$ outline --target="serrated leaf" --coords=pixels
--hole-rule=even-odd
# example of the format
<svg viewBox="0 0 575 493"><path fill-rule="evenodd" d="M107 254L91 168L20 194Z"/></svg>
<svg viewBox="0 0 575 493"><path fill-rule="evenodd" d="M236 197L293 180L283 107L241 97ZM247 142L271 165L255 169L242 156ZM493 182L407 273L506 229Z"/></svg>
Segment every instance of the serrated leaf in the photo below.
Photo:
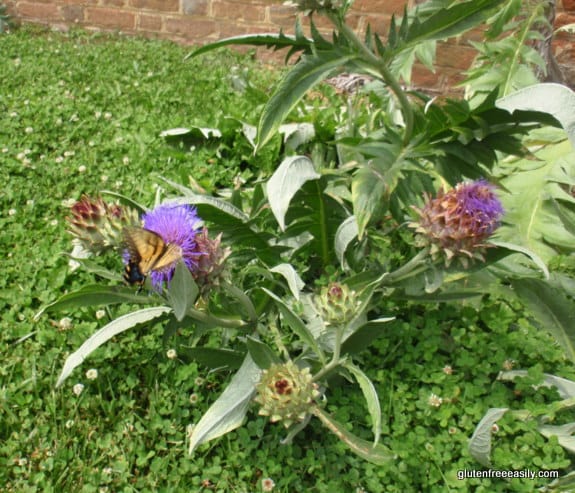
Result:
<svg viewBox="0 0 575 493"><path fill-rule="evenodd" d="M361 389L367 404L367 407L371 417L372 423L372 431L374 435L374 445L378 444L381 434L382 416L381 407L376 389L372 382L361 369L349 361L346 361L343 366L353 374Z"/></svg>
<svg viewBox="0 0 575 493"><path fill-rule="evenodd" d="M527 111L537 111L550 114L558 120L567 133L573 147L575 147L575 92L570 89L565 85L553 83L541 83L520 90L503 98L499 99L496 103L497 107L513 112L518 110Z"/></svg>
<svg viewBox="0 0 575 493"><path fill-rule="evenodd" d="M319 179L321 175L317 172L311 160L304 156L292 156L283 160L266 184L266 188L268 200L273 213L282 231L285 231L285 217L291 201L294 196L306 182L310 180Z"/></svg>
<svg viewBox="0 0 575 493"><path fill-rule="evenodd" d="M203 46L195 50L187 55L184 60L190 59L213 50L218 49L230 45L247 45L274 47L275 49L279 49L287 47L294 47L302 49L309 47L312 41L302 36L300 28L298 36L293 36L280 33L273 33L251 34L236 36L223 39Z"/></svg>
<svg viewBox="0 0 575 493"><path fill-rule="evenodd" d="M250 402L255 392L255 386L259 382L262 370L257 366L249 354L245 358L243 364L220 396L210 407L194 427L190 437L189 453L191 454L202 444L214 439L239 427L242 423L249 407Z"/></svg>
<svg viewBox="0 0 575 493"><path fill-rule="evenodd" d="M56 388L60 387L64 381L72 372L79 365L96 349L113 337L140 324L147 322L167 313L171 311L171 307L161 306L144 309L119 317L106 325L91 336L73 353L67 358L56 384Z"/></svg>
<svg viewBox="0 0 575 493"><path fill-rule="evenodd" d="M472 457L485 467L489 468L491 465L490 459L491 447L491 438L493 426L508 410L508 408L490 408L477 426L469 442L469 452Z"/></svg>
<svg viewBox="0 0 575 493"><path fill-rule="evenodd" d="M358 225L355 216L350 216L341 223L336 232L335 239L335 252L343 270L346 268L345 253L351 242L357 238L358 234Z"/></svg>
<svg viewBox="0 0 575 493"><path fill-rule="evenodd" d="M36 322L45 312L49 311L83 307L124 303L135 303L144 304L153 302L158 300L157 296L152 297L141 294L136 294L133 288L121 286L88 285L62 296L57 300L44 307L33 317Z"/></svg>
<svg viewBox="0 0 575 493"><path fill-rule="evenodd" d="M288 73L282 80L274 93L265 106L258 125L258 138L256 152L260 149L270 140L281 124L295 107L307 91L326 78L335 70L340 68L357 56L355 55L344 55L336 51L322 51L303 55L300 60Z"/></svg>
<svg viewBox="0 0 575 493"><path fill-rule="evenodd" d="M347 430L345 426L335 420L327 413L316 406L313 411L314 415L319 418L321 422L356 454L366 460L377 465L383 465L396 458L396 455L386 447L379 443L375 445L356 436Z"/></svg>
<svg viewBox="0 0 575 493"><path fill-rule="evenodd" d="M291 264L286 263L282 263L270 269L270 272L277 273L283 276L287 283L289 287L292 294L296 300L300 300L300 293L303 288L305 284L295 269Z"/></svg>

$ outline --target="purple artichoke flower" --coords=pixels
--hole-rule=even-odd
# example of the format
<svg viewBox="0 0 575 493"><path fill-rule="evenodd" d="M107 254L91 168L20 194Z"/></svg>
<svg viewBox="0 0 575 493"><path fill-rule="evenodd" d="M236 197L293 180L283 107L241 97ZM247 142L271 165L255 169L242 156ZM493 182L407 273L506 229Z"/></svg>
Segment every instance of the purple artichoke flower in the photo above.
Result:
<svg viewBox="0 0 575 493"><path fill-rule="evenodd" d="M196 235L201 227L201 220L198 216L194 207L187 205L168 205L159 206L143 215L143 228L157 234L167 246L178 251L178 255L173 255L173 260L156 269L152 267L149 274L153 288L161 290L164 282L168 283L173 275L177 264L181 259L191 272L195 270L200 253L197 249Z"/></svg>
<svg viewBox="0 0 575 493"><path fill-rule="evenodd" d="M465 268L472 259L484 260L483 254L486 248L490 246L486 241L499 225L503 210L502 204L494 193L494 186L483 179L469 183L461 183L451 190L445 193L441 188L435 198L426 197L426 204L421 208L413 207L419 216L419 221L410 224L418 234L417 239L418 246L430 246L430 253L434 259L443 255L447 266L451 263L452 259L457 257Z"/></svg>

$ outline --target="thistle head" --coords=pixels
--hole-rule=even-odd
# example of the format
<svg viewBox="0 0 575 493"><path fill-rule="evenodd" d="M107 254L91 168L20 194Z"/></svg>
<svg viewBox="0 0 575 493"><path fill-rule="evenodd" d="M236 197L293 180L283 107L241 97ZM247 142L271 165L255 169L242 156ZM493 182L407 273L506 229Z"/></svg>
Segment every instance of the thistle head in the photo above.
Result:
<svg viewBox="0 0 575 493"><path fill-rule="evenodd" d="M469 183L461 183L446 193L441 188L435 198L426 197L426 204L421 208L413 207L419 216L419 220L409 224L417 233L416 239L418 246L429 247L433 259L444 257L446 266L455 258L459 259L464 268L475 259L484 260L485 249L490 246L486 241L499 225L503 210L502 204L494 193L494 186L484 180L480 180Z"/></svg>
<svg viewBox="0 0 575 493"><path fill-rule="evenodd" d="M228 247L222 247L221 242L221 233L213 239L209 238L208 230L205 226L195 237L197 254L196 265L192 273L195 280L202 290L206 290L217 285L225 276L226 259L230 254L232 250Z"/></svg>
<svg viewBox="0 0 575 493"><path fill-rule="evenodd" d="M272 365L263 372L260 382L256 386L257 393L255 400L260 406L259 415L269 416L271 422L282 422L286 428L297 422L302 422L310 412L320 394L317 384L313 382L313 378L308 368L300 369L292 360L286 363Z"/></svg>
<svg viewBox="0 0 575 493"><path fill-rule="evenodd" d="M355 317L360 302L356 292L350 289L348 285L335 282L333 282L322 288L319 294L315 296L314 301L316 307L320 313L325 323L331 325L342 325L351 321Z"/></svg>
<svg viewBox="0 0 575 493"><path fill-rule="evenodd" d="M78 239L83 247L90 252L99 253L108 248L118 248L122 243L122 232L125 227L139 225L139 220L137 210L117 204L109 204L100 197L95 199L83 194L80 200L73 204L71 208L71 215L65 218L69 225L69 232Z"/></svg>

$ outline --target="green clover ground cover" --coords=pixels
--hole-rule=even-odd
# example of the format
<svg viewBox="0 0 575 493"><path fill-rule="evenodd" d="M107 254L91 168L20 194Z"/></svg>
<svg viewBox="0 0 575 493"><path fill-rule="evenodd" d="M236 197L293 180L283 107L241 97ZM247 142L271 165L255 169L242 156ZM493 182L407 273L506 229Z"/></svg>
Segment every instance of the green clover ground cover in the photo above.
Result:
<svg viewBox="0 0 575 493"><path fill-rule="evenodd" d="M238 175L249 180L260 169L274 169L274 152L253 159L249 149L232 140L215 148L196 148L192 153L170 147L158 136L163 129L188 126L223 127L227 115L252 123L257 119L259 98L276 77L245 56L223 53L182 64L186 50L170 43L81 33L57 34L23 30L0 37L0 222L3 259L0 281L0 337L3 357L0 366L0 491L109 491L113 492L202 491L240 492L260 491L273 480L276 491L378 491L532 491L549 480L457 479L457 470L480 469L467 452L467 441L488 407L528 408L536 416L557 394L549 389L535 391L529 384L510 385L495 380L500 369L527 369L534 382L543 372L573 378L575 374L552 339L532 327L520 308L495 299L484 299L482 305L419 306L409 304L381 306L381 315L397 317L362 364L378 387L384 413L384 442L399 455L389 465L378 467L350 455L335 438L327 440L323 428L311 426L290 445L277 447L284 430L257 419L188 457L186 442L189 425L197 421L221 390L229 375L209 372L199 365L171 358L170 347L162 343L162 327L145 327L121 336L121 343L102 347L57 391L53 386L67 354L111 318L119 315L118 310L78 310L68 318L32 320L41 306L86 281L87 274L69 271L66 255L71 246L64 219L69 201L105 188L123 193L143 203L152 203L158 182L156 173L188 185L190 176L208 191L231 184ZM556 440L542 438L533 422L502 419L494 443L494 468L568 470L572 462ZM341 381L333 401L335 418L370 433L358 388ZM230 74L247 76L256 89L248 93L234 90Z"/></svg>

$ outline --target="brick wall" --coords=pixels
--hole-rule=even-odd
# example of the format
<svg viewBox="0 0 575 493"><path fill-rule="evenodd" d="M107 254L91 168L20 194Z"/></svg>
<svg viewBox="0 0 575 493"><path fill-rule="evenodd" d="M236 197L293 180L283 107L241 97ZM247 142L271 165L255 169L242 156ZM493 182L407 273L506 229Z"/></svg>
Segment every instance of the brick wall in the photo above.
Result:
<svg viewBox="0 0 575 493"><path fill-rule="evenodd" d="M187 44L202 44L229 36L260 32L277 32L281 27L286 32L291 32L295 19L295 10L282 4L282 0L4 0L0 2L7 5L10 13L23 22L46 24L58 29L68 29L71 25L93 30L120 31L124 33L159 37ZM464 39L458 39L439 47L437 62L438 71L434 74L417 66L415 72L417 86L440 90L460 80L462 71L467 69L474 55ZM356 0L349 18L353 29L364 30L369 22L374 31L385 32L391 17L394 13L402 13L405 6L410 7L423 0ZM572 34L563 33L557 36L557 44L554 49L560 60L573 68L575 82L575 40ZM575 22L575 0L559 0L557 20L558 26ZM322 26L320 21L319 27L329 28L327 22ZM270 53L259 52L270 58Z"/></svg>

